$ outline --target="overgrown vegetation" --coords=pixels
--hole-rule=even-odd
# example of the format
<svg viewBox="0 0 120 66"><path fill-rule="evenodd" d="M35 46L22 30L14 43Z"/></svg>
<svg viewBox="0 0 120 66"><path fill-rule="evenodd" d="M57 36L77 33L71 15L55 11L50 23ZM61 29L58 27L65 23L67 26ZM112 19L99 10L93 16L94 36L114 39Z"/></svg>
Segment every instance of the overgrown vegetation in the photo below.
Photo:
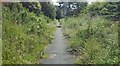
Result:
<svg viewBox="0 0 120 66"><path fill-rule="evenodd" d="M86 12L90 13L91 17L95 15L100 15L104 16L108 19L110 19L116 21L120 20L120 15L119 17L120 13L120 7L119 9L120 5L120 2L96 2L94 3L93 3L87 7L85 7L87 8L83 11Z"/></svg>
<svg viewBox="0 0 120 66"><path fill-rule="evenodd" d="M70 52L74 55L75 55L75 59L76 59L75 63L80 64L118 64L119 60L118 58L119 54L118 37L118 29L119 19L118 10L115 8L113 9L117 11L118 12L113 12L112 8L110 11L110 8L114 7L112 6L118 7L118 4L113 3L108 3L106 9L109 9L106 11L101 13L107 13L107 15L100 14L101 11L99 9L101 9L105 6L97 4L92 4L87 7L82 12L78 17L72 17L74 16L63 18L65 19L61 19L62 26L64 33L65 36L68 40L69 49L67 50ZM111 13L113 16L114 17L111 17ZM118 15L118 16L114 16L116 15ZM98 8L99 7L101 8ZM72 50L69 50L70 49Z"/></svg>
<svg viewBox="0 0 120 66"><path fill-rule="evenodd" d="M91 19L89 19L91 18L87 16L89 15L80 15L79 17L73 18L74 17L64 19L62 23L63 27L63 29L65 32L64 34L68 40L69 48L73 49L69 52L72 52L76 57L76 63L81 64L112 64L116 63L117 65L118 61L118 54L119 50L118 43L118 23L116 22L111 21L107 20L102 17L98 16L99 17L95 17Z"/></svg>
<svg viewBox="0 0 120 66"><path fill-rule="evenodd" d="M55 25L54 27L55 21L52 21L51 18L50 18L46 16L41 12L36 12L36 9L34 12L34 7L31 11L27 8L29 7L23 7L23 3L3 3L2 14L3 21L2 26L2 58L2 63L5 64L32 64L36 63L36 64L40 63L40 58L44 58L44 47L51 42L51 41L53 37L53 33L55 30ZM40 11L41 10L40 7L41 7L40 3L29 3L34 5L31 5L37 8L37 4Z"/></svg>
<svg viewBox="0 0 120 66"><path fill-rule="evenodd" d="M2 14L3 21L2 26L2 63L5 64L32 64L36 63L36 64L40 63L40 58L44 58L46 56L44 53L44 47L51 42L55 29L56 22L55 18L61 21L61 22L65 37L68 39L69 50L68 51L72 53L75 57L76 59L75 63L80 64L117 64L119 61L118 56L119 52L118 39L118 32L119 27L118 27L120 19L119 13L120 9L120 2L104 2L98 3L100 2L93 3L89 5L85 2L60 2L59 5L61 6L55 6L48 2L44 3L36 2L18 2L14 3L3 3Z"/></svg>

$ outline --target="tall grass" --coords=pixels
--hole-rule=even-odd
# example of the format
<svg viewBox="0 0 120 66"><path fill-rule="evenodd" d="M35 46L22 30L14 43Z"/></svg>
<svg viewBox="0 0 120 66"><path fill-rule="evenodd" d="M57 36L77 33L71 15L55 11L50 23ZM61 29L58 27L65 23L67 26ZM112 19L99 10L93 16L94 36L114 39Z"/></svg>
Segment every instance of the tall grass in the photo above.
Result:
<svg viewBox="0 0 120 66"><path fill-rule="evenodd" d="M34 12L30 12L19 3L15 3L12 5L16 5L16 4L19 6L14 6L13 10L12 10L8 7L7 6L3 6L2 13L3 20L2 27L2 49L2 63L5 64L36 64L40 63L40 59L43 58L44 58L44 47L51 42L53 34L55 30L55 26L54 25L55 21L53 21L49 18L45 16L41 13L38 15L37 16ZM17 9L21 9L20 11ZM25 15L22 15L23 14Z"/></svg>
<svg viewBox="0 0 120 66"><path fill-rule="evenodd" d="M0 9L0 66L2 63L2 19L1 21L2 17L2 13ZM0 2L0 4L1 4L1 3Z"/></svg>
<svg viewBox="0 0 120 66"><path fill-rule="evenodd" d="M89 14L83 15L85 14L83 14L78 17L68 17L66 18L61 20L62 24L62 29L63 27L64 34L68 40L69 49L70 48L71 48L70 52L74 55L75 55L76 60L75 63L80 64L117 64L118 62L118 54L119 50L118 41L118 22L116 22L108 20L101 16L91 17L93 18L89 17Z"/></svg>

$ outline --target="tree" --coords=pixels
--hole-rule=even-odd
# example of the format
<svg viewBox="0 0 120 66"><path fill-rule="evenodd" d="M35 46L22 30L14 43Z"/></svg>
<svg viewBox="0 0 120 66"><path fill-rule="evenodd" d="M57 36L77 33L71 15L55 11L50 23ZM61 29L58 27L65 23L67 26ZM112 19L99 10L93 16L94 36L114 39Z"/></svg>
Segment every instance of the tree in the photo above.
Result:
<svg viewBox="0 0 120 66"><path fill-rule="evenodd" d="M58 19L58 20L64 17L63 13L64 15L62 8L60 6L56 6L57 9L56 14L56 19Z"/></svg>
<svg viewBox="0 0 120 66"><path fill-rule="evenodd" d="M41 2L41 6L43 6L41 8L43 13L50 18L54 19L55 17L56 19L56 9L54 5L49 2Z"/></svg>
<svg viewBox="0 0 120 66"><path fill-rule="evenodd" d="M63 9L64 14L67 16L78 16L83 9L87 6L87 2L64 2L59 4L62 4L61 9Z"/></svg>
<svg viewBox="0 0 120 66"><path fill-rule="evenodd" d="M111 18L113 20L119 20L120 18L119 13L120 15L119 11L120 13L119 9L120 10L119 6L120 8L120 2L96 2L92 4L87 7L86 11L87 11L92 15L90 16L98 15L107 16L107 18Z"/></svg>
<svg viewBox="0 0 120 66"><path fill-rule="evenodd" d="M36 13L36 14L41 12L41 4L38 2L22 2L23 7L27 8L30 12L32 12Z"/></svg>

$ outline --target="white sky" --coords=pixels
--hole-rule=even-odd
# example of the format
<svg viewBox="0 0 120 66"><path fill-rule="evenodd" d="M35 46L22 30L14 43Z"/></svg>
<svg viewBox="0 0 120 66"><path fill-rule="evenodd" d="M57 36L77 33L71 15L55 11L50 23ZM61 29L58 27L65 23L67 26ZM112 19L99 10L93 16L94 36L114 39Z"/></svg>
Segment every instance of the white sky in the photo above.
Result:
<svg viewBox="0 0 120 66"><path fill-rule="evenodd" d="M59 3L56 2L59 0L52 0L52 1L54 5L58 5L59 7Z"/></svg>
<svg viewBox="0 0 120 66"><path fill-rule="evenodd" d="M56 2L59 0L52 0L53 4L55 5L59 5L60 4ZM90 3L94 0L87 0L89 5L90 4L92 4Z"/></svg>

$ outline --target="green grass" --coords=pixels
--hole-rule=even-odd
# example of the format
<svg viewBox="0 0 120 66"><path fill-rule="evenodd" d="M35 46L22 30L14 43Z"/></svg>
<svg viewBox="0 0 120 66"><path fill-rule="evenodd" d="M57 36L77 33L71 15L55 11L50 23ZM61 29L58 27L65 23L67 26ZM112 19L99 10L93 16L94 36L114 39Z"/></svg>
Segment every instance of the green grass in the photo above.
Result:
<svg viewBox="0 0 120 66"><path fill-rule="evenodd" d="M2 65L2 39L0 37L0 65Z"/></svg>
<svg viewBox="0 0 120 66"><path fill-rule="evenodd" d="M108 20L101 16L97 16L92 18L89 17L89 14L83 15L85 14L83 14L78 17L68 17L64 19L61 20L62 23L62 27L64 32L65 37L68 39L68 44L70 49L71 47L72 51L70 52L76 56L76 60L75 63L80 64L117 64L118 62L118 54L119 50L118 43L118 22Z"/></svg>
<svg viewBox="0 0 120 66"><path fill-rule="evenodd" d="M2 52L2 63L5 64L38 64L40 63L40 59L45 57L44 49L46 45L48 45L51 41L52 40L55 29L56 29L54 25L56 21L54 19L54 21L47 17L43 14L42 13L37 16L36 15L34 12L29 12L26 8L22 7L20 3L19 2L19 7L14 6L13 10L10 10L9 7L5 6L3 6L2 12L3 16L2 14L3 19L2 28L2 49L3 47ZM21 13L22 15L23 13L25 14L26 12L26 16L23 17L25 19L22 19ZM17 9L19 8L23 9L22 10L18 12Z"/></svg>
<svg viewBox="0 0 120 66"><path fill-rule="evenodd" d="M1 19L2 16L2 12L0 10L0 66L2 63L2 19L1 21L2 17Z"/></svg>

